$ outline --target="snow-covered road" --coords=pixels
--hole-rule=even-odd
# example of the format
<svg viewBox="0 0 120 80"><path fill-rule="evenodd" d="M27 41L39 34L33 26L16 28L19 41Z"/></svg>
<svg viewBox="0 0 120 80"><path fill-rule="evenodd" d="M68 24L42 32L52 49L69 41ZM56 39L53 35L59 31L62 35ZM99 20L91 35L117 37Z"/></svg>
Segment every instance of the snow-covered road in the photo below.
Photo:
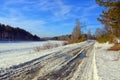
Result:
<svg viewBox="0 0 120 80"><path fill-rule="evenodd" d="M6 65L7 63L9 67L3 66L1 66L0 75L0 80L94 80L93 59L94 59L93 55L94 41L90 42L86 41L81 43L69 45L56 48L43 51L36 53L32 53L32 52L27 54L22 52L20 53L22 54L16 55L14 56L20 56L17 58L13 59L14 60L17 59L21 59L20 61L18 60L18 61L16 60L15 62L13 61L14 65L13 66L12 62L10 66L8 60L4 59L3 56L6 56L4 55L3 54L1 58L5 60L3 61L6 61ZM12 55L8 57L14 57L12 54L8 54L8 55ZM28 60L26 60L26 58L28 56ZM25 61L23 62L21 64L21 61ZM12 60L12 59L10 58L11 62ZM29 52L29 49L25 49L28 50ZM2 62L0 62L1 63L5 64ZM37 56L32 56L35 55ZM14 54L16 54L15 52ZM25 57L23 56L27 56ZM30 56L30 60L29 58ZM89 66L89 70L88 68ZM83 58L84 57L86 58Z"/></svg>

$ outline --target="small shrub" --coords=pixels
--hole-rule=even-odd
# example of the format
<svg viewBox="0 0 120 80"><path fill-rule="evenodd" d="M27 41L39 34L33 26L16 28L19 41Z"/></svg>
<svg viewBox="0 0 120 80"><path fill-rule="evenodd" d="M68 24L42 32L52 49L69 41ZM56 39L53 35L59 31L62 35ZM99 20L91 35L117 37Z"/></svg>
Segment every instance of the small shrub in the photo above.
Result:
<svg viewBox="0 0 120 80"><path fill-rule="evenodd" d="M59 44L55 43L57 44L54 44L54 47L59 47Z"/></svg>
<svg viewBox="0 0 120 80"><path fill-rule="evenodd" d="M79 43L84 41L87 40L85 37L83 37L79 39L69 40L69 42L68 40L69 44L75 43Z"/></svg>
<svg viewBox="0 0 120 80"><path fill-rule="evenodd" d="M49 43L47 43L42 47L45 49L49 49L53 47L53 44L52 44L48 42Z"/></svg>
<svg viewBox="0 0 120 80"><path fill-rule="evenodd" d="M40 47L35 47L34 50L36 52L38 52L42 50L42 48Z"/></svg>
<svg viewBox="0 0 120 80"><path fill-rule="evenodd" d="M68 42L65 42L61 45L63 46L68 45Z"/></svg>
<svg viewBox="0 0 120 80"><path fill-rule="evenodd" d="M57 47L61 46L60 45L56 43L57 44L49 43L49 42L43 45L44 46L35 47L34 50L36 52L40 52L41 50L45 50Z"/></svg>
<svg viewBox="0 0 120 80"><path fill-rule="evenodd" d="M100 43L110 42L110 43L114 42L114 35L110 34L105 34L107 35L102 35L101 37L97 38L97 41Z"/></svg>

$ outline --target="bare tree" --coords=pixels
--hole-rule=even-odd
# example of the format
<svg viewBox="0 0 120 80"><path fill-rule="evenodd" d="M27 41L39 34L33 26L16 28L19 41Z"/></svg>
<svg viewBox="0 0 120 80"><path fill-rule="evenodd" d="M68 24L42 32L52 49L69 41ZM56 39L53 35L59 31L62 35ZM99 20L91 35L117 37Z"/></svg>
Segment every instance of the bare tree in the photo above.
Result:
<svg viewBox="0 0 120 80"><path fill-rule="evenodd" d="M92 37L91 30L88 30L87 37L87 39L91 39Z"/></svg>
<svg viewBox="0 0 120 80"><path fill-rule="evenodd" d="M81 28L82 28L78 19L77 18L76 23L71 37L72 40L76 40L80 38L81 34Z"/></svg>
<svg viewBox="0 0 120 80"><path fill-rule="evenodd" d="M103 35L104 33L105 35L105 31L99 28L97 28L95 34L96 38L97 38Z"/></svg>

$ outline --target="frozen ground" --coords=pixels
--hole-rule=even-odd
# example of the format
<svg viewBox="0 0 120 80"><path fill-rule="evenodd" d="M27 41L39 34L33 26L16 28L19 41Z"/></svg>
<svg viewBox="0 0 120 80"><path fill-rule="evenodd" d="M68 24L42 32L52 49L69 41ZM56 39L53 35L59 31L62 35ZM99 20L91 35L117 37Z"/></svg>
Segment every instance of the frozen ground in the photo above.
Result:
<svg viewBox="0 0 120 80"><path fill-rule="evenodd" d="M118 52L110 51L106 50L114 44L103 43L105 44L100 44L96 42L94 45L94 41L86 41L80 43L68 45L66 46L62 46L55 48L38 52L36 52L34 51L34 47L39 46L41 46L47 42L42 42L16 43L0 43L0 68L1 68L0 73L0 80L120 80L120 54L118 50ZM57 43L61 45L62 42L52 41L52 43Z"/></svg>
<svg viewBox="0 0 120 80"><path fill-rule="evenodd" d="M54 44L58 44L59 46L63 46L62 45L64 41L45 41L43 42L11 42L13 43L9 42L0 42L0 68L7 68L13 65L18 65L18 64L26 62L34 59L45 55L50 54L49 50L46 50L41 53L40 51L39 53L34 50L36 47L40 47L46 45L44 44L50 43L54 45ZM53 51L52 49L51 52Z"/></svg>
<svg viewBox="0 0 120 80"><path fill-rule="evenodd" d="M120 51L108 51L107 49L111 47L113 44L110 44L106 43L102 44L96 43L95 47L96 49L95 48L96 52L95 50L96 54L96 61L98 73L98 75L100 79L101 80L120 80Z"/></svg>
<svg viewBox="0 0 120 80"><path fill-rule="evenodd" d="M21 45L23 44L23 46L16 47L13 46L13 47L18 49L15 49L15 50L9 47L8 49L9 50L3 48L5 45L4 43L4 45L2 50L5 49L3 50L5 51L1 51L1 60L0 64L3 64L1 65L0 76L0 80L36 80L67 80L72 79L72 77L77 70L77 69L81 62L83 57L84 57L86 53L87 56L91 55L88 53L90 53L93 47L94 41L85 41L80 43L68 45L67 46L63 46L56 48L43 51L39 52L28 52L32 49L24 46L28 46L28 45L33 47L36 44L34 43L23 43L21 44L17 43L13 44L18 46L18 44ZM76 80L79 80L80 77L80 74L75 74L79 77L75 77ZM89 57L85 59L85 63L87 60L87 59L92 60L92 57ZM82 65L83 63L82 67L85 67L87 68L86 62L85 65L83 61ZM83 73L83 72L82 68L79 71ZM29 44L34 44L33 46ZM7 46L8 44L8 43L6 44ZM6 52L7 50L9 52ZM10 42L9 45L10 47ZM79 55L82 54L84 55ZM38 46L38 43L37 44ZM22 50L21 48L22 47ZM20 48L20 51L19 49ZM10 50L11 49L13 50Z"/></svg>

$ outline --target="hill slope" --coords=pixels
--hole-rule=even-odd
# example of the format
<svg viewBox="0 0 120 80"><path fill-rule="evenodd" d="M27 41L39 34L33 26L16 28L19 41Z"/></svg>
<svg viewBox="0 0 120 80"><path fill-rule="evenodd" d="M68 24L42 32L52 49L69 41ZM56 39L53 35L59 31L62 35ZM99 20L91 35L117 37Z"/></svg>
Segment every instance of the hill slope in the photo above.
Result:
<svg viewBox="0 0 120 80"><path fill-rule="evenodd" d="M40 40L40 38L38 36L34 35L33 35L29 32L23 29L18 28L14 28L8 25L0 24L0 40Z"/></svg>

